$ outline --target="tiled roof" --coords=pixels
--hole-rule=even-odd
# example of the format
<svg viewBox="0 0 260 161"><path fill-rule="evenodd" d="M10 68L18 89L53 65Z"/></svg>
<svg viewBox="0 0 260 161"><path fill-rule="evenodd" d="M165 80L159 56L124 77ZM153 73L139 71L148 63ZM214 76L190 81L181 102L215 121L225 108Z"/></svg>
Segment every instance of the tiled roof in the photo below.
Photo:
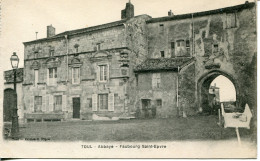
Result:
<svg viewBox="0 0 260 161"><path fill-rule="evenodd" d="M5 83L13 83L14 81L14 75L13 70L7 70L9 71L4 71L4 75ZM18 68L16 72L16 82L18 83L23 81L23 68Z"/></svg>
<svg viewBox="0 0 260 161"><path fill-rule="evenodd" d="M148 59L146 60L135 68L134 71L137 72L153 71L164 70L168 70L177 71L179 66L181 68L190 63L195 59L193 58L186 58L180 57L182 58L166 58Z"/></svg>
<svg viewBox="0 0 260 161"><path fill-rule="evenodd" d="M42 41L49 40L57 38L64 37L65 35L69 35L69 36L71 35L83 33L88 32L99 30L105 29L107 28L114 27L119 25L123 25L127 20L128 19L124 19L122 20L121 20L113 22L100 25L90 27L79 29L67 31L60 33L48 38L44 38L31 41L27 42L24 42L24 44L36 42Z"/></svg>
<svg viewBox="0 0 260 161"><path fill-rule="evenodd" d="M183 19L192 18L192 16L194 17L198 17L210 15L222 13L229 13L242 10L244 9L251 8L255 6L255 3L253 2L249 3L248 1L244 4L239 5L223 8L212 10L201 12L191 13L179 15L168 16L156 18L153 18L145 22L150 23L151 23L167 21Z"/></svg>

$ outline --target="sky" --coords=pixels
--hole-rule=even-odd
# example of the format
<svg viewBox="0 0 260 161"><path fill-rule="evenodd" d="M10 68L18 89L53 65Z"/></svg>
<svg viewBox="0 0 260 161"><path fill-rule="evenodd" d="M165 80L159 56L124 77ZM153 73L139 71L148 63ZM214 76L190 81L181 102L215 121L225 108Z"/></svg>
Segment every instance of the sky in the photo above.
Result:
<svg viewBox="0 0 260 161"><path fill-rule="evenodd" d="M52 24L56 29L56 34L69 30L70 30L88 27L116 21L121 19L121 10L125 8L125 4L130 0L52 0L2 0L1 3L1 50L0 54L1 58L0 68L3 70L7 70L11 69L10 58L13 52L16 52L20 59L19 67L23 67L23 59L24 49L23 42L35 40L36 36L35 32L38 32L38 38L46 38L46 26ZM175 15L210 10L245 3L245 0L187 0L131 0L131 2L135 7L135 15L147 14L153 17L158 17L167 16L168 11L171 9ZM250 3L255 0L249 0Z"/></svg>
<svg viewBox="0 0 260 161"><path fill-rule="evenodd" d="M217 77L212 81L211 86L214 86L216 83L216 87L217 87L221 88L219 89L220 93L220 102L227 101L232 101L230 100L235 101L236 99L236 91L234 85L227 77L221 75Z"/></svg>

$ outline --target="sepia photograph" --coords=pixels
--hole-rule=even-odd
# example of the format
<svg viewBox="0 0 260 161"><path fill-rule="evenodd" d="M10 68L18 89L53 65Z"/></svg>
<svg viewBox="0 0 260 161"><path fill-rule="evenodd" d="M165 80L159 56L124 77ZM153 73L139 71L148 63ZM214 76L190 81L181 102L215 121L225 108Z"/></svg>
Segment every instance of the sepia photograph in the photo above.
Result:
<svg viewBox="0 0 260 161"><path fill-rule="evenodd" d="M253 0L201 0L197 1L187 0L96 0L0 0L0 36L1 58L0 69L1 73L0 98L0 158L210 158L257 158L257 2Z"/></svg>

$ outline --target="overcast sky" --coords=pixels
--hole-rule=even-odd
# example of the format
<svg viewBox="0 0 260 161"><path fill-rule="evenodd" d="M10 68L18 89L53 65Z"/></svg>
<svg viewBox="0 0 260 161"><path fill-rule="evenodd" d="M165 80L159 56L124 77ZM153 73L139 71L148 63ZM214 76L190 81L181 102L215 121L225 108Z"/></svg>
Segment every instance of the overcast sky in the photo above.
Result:
<svg viewBox="0 0 260 161"><path fill-rule="evenodd" d="M2 0L1 21L1 51L0 55L2 60L1 65L2 70L6 70L11 69L9 58L14 51L17 52L20 59L19 67L23 67L23 42L35 40L35 32L38 31L38 38L46 38L46 26L52 24L56 29L56 34L68 30L77 29L97 25L119 20L121 19L121 10L125 8L125 5L128 0ZM245 3L245 0L168 0L130 0L135 7L135 15L147 14L153 17L158 17L167 16L167 12L171 9L174 14L180 14L203 11L215 9ZM248 0L251 2L255 0Z"/></svg>

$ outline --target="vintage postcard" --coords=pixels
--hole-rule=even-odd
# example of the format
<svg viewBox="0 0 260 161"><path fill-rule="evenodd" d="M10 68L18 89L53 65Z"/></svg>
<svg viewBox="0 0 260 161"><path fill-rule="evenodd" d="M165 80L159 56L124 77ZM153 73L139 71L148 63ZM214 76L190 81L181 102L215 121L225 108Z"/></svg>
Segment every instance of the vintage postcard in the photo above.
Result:
<svg viewBox="0 0 260 161"><path fill-rule="evenodd" d="M201 0L197 1L187 0L83 0L1 0L0 20L1 28L1 57L0 126L0 158L257 158L257 153L257 3L253 0Z"/></svg>

